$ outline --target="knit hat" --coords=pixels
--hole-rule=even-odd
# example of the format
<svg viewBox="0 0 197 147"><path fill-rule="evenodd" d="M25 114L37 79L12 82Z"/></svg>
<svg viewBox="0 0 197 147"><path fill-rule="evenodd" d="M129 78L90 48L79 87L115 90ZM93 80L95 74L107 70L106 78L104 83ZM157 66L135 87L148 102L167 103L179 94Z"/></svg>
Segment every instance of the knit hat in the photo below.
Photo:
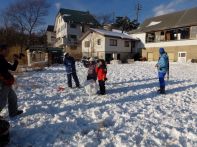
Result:
<svg viewBox="0 0 197 147"><path fill-rule="evenodd" d="M165 52L164 48L160 48L159 51L160 54L166 53Z"/></svg>

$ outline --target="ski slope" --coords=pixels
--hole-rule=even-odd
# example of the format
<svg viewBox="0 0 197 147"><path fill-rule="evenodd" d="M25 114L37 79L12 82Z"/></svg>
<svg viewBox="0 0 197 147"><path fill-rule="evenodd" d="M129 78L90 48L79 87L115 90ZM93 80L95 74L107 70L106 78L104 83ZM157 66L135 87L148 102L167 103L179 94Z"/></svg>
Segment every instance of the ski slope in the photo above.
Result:
<svg viewBox="0 0 197 147"><path fill-rule="evenodd" d="M89 96L85 92L84 88L78 89L68 89L66 85L67 80L63 66L50 67L42 71L25 73L17 77L17 84L15 87L19 99L18 105L26 112L20 117L10 120L11 126L11 141L10 146L14 146L27 147L32 146L39 147L43 146L72 147L78 146L79 147L120 147L143 146L150 147L159 146L193 147L197 146L197 64L184 64L172 63L170 69L170 79L167 83L167 95L157 95L158 83L157 75L154 62L150 63L145 63L137 62L133 64L115 65L108 65L107 95L103 96ZM77 64L78 75L82 85L84 84L87 70L79 64ZM7 110L2 113L7 116Z"/></svg>

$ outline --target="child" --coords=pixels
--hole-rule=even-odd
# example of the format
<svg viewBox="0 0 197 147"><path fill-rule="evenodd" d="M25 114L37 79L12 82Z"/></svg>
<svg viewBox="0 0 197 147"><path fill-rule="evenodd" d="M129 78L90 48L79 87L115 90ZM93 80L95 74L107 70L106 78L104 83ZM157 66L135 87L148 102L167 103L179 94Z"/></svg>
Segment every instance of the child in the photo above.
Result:
<svg viewBox="0 0 197 147"><path fill-rule="evenodd" d="M94 80L96 83L97 78L96 69L96 63L94 59L95 58L90 58L89 61L85 61L84 64L85 67L89 69L88 70L87 80Z"/></svg>
<svg viewBox="0 0 197 147"><path fill-rule="evenodd" d="M107 80L106 76L107 72L107 68L104 59L103 61L102 59L98 61L98 66L97 64L96 71L98 80L100 89L100 93L98 94L105 95L106 94L105 83L106 79Z"/></svg>
<svg viewBox="0 0 197 147"><path fill-rule="evenodd" d="M165 48L161 48L159 49L160 57L156 66L158 69L158 74L160 86L160 89L157 91L161 94L165 94L165 77L166 73L167 73L169 77L169 58L167 54L164 49Z"/></svg>

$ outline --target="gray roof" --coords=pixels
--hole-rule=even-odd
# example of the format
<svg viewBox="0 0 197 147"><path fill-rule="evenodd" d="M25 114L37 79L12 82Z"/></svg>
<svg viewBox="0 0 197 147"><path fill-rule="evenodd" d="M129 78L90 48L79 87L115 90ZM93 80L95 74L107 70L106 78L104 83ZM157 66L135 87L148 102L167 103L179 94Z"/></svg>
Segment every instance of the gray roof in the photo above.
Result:
<svg viewBox="0 0 197 147"><path fill-rule="evenodd" d="M111 37L125 39L133 40L137 40L137 39L132 37L125 33L115 32L102 29L95 29L91 28L90 31L93 31L98 33L102 35L107 37Z"/></svg>
<svg viewBox="0 0 197 147"><path fill-rule="evenodd" d="M155 17L147 19L141 24L137 30L131 32L131 33L148 32L162 30L177 28L190 26L195 25L197 25L197 7L196 7L194 8L193 8L181 11L168 14Z"/></svg>

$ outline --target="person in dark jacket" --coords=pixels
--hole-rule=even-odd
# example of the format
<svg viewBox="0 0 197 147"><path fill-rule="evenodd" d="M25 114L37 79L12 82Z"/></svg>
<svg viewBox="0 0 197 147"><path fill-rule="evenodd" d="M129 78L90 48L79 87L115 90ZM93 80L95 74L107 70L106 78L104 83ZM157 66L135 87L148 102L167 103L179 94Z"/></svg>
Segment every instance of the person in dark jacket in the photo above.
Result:
<svg viewBox="0 0 197 147"><path fill-rule="evenodd" d="M14 117L23 113L23 111L22 110L18 110L17 100L17 96L13 89L12 90L12 86L14 83L14 79L13 75L8 71L10 70L15 71L17 67L18 63L18 61L16 57L12 57L14 58L14 64L9 64L5 58L7 55L9 50L8 49L6 45L0 45L0 113L6 105L8 101L8 105L9 115L10 117Z"/></svg>
<svg viewBox="0 0 197 147"><path fill-rule="evenodd" d="M104 60L102 59L101 58L98 62L98 64L96 68L96 71L99 84L100 89L100 93L98 94L105 95L106 94L105 81L107 80L106 76L107 72L107 68Z"/></svg>
<svg viewBox="0 0 197 147"><path fill-rule="evenodd" d="M85 67L89 69L88 70L87 80L94 80L96 83L97 78L96 69L96 63L94 59L94 58L91 57L89 60L90 61L85 61L83 62Z"/></svg>
<svg viewBox="0 0 197 147"><path fill-rule="evenodd" d="M156 66L158 69L158 73L160 88L158 91L160 94L165 94L165 78L166 72L169 76L169 58L167 54L164 49L165 48L161 48L159 49L160 57Z"/></svg>
<svg viewBox="0 0 197 147"><path fill-rule="evenodd" d="M64 53L64 63L66 70L68 83L68 87L72 88L72 77L74 80L77 88L81 87L80 86L79 79L78 79L76 71L75 60L72 56L69 55L69 53Z"/></svg>

